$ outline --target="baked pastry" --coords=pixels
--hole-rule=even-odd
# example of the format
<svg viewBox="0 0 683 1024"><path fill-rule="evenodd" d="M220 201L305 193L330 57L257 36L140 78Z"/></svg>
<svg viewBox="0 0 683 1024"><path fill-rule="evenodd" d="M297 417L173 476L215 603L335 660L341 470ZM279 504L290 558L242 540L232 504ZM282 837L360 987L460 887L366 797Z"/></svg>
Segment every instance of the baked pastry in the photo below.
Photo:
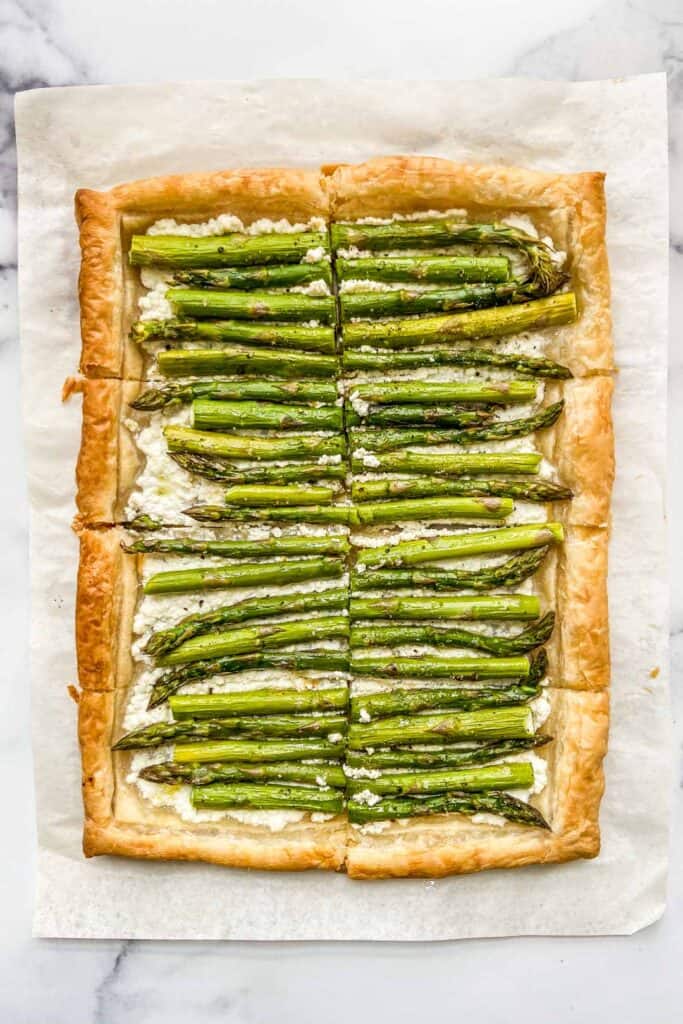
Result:
<svg viewBox="0 0 683 1024"><path fill-rule="evenodd" d="M606 577L613 458L610 404L613 374L602 174L551 175L511 168L460 165L432 158L394 157L312 171L255 170L160 178L76 197L81 242L82 376L67 386L83 394L83 437L77 472L80 557L77 623L86 851L280 869L335 868L357 877L433 875L593 856L599 851L598 817L608 718L609 661Z"/></svg>

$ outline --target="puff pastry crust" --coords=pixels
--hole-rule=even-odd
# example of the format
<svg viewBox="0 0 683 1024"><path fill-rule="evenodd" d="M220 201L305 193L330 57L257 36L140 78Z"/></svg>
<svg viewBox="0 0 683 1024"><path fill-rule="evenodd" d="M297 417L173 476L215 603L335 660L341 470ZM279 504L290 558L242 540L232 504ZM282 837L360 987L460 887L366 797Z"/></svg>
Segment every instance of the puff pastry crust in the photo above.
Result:
<svg viewBox="0 0 683 1024"><path fill-rule="evenodd" d="M224 865L267 869L344 868L354 878L429 876L596 856L599 849L598 815L608 731L609 646L606 584L610 497L614 466L610 407L613 369L603 174L552 175L515 168L458 164L436 158L389 157L357 165L326 166L319 170L257 169L183 175L134 182L103 193L81 190L75 198L83 262L80 279L83 378L70 387L83 395L83 437L77 472L77 521L81 544L76 625L80 685L79 720L85 813L84 850L88 856L106 853L157 859L201 860ZM544 728L554 739L543 751L548 760L550 785L534 801L551 825L551 832L506 823L502 828L452 814L392 823L377 833L355 829L342 818L314 823L309 816L277 833L226 818L214 824L187 824L171 812L149 805L126 780L130 755L110 751L132 677L131 634L139 581L139 560L122 552L120 524L141 460L125 422L128 404L143 386L144 360L127 338L140 288L124 257L130 236L163 216L196 221L229 211L248 224L261 217L303 222L313 217L348 219L463 207L490 220L528 211L539 228L566 250L581 313L577 323L544 333L546 355L569 365L575 379L546 387L547 400L563 396L566 409L554 427L537 435L536 444L576 495L570 505L549 507L549 517L565 525L566 543L551 553L536 581L541 594L558 610L558 624L549 647L552 715Z"/></svg>

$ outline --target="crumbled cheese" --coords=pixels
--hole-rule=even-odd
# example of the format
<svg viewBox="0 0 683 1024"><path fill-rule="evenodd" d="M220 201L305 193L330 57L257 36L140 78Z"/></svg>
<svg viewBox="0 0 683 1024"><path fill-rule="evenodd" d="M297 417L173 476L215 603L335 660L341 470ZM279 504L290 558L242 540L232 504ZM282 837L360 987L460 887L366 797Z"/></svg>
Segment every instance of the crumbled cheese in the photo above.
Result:
<svg viewBox="0 0 683 1024"><path fill-rule="evenodd" d="M371 716L365 708L362 708L359 714L359 720L363 723L369 723L371 720Z"/></svg>
<svg viewBox="0 0 683 1024"><path fill-rule="evenodd" d="M381 795L368 790L362 790L354 795L354 800L359 803L371 807L382 801Z"/></svg>
<svg viewBox="0 0 683 1024"><path fill-rule="evenodd" d="M364 778L375 779L381 777L381 772L376 769L372 769L361 767L354 767L344 764L343 769L346 777L355 779Z"/></svg>
<svg viewBox="0 0 683 1024"><path fill-rule="evenodd" d="M353 391L350 396L350 403L355 412L362 418L367 416L369 409L369 403L363 400L359 395L357 391Z"/></svg>
<svg viewBox="0 0 683 1024"><path fill-rule="evenodd" d="M302 286L295 286L288 290L292 293L297 293L312 296L330 296L331 294L329 287L326 281L322 279L317 279Z"/></svg>
<svg viewBox="0 0 683 1024"><path fill-rule="evenodd" d="M330 256L328 251L325 247L321 246L309 249L308 249L301 262L306 263L315 263L329 260Z"/></svg>
<svg viewBox="0 0 683 1024"><path fill-rule="evenodd" d="M504 827L507 823L507 821L504 817L486 812L481 812L470 816L470 820L475 824L484 824L499 827Z"/></svg>
<svg viewBox="0 0 683 1024"><path fill-rule="evenodd" d="M161 319L159 320L169 319L173 317L173 309L166 297L166 292L169 286L163 281L158 283L150 290L141 296L138 301L141 321Z"/></svg>
<svg viewBox="0 0 683 1024"><path fill-rule="evenodd" d="M241 219L231 214L226 213L199 223L183 223L171 218L165 218L157 221L147 229L147 235L179 235L191 237L204 237L236 233L244 233L255 236L261 234L278 233L325 232L327 227L323 217L313 217L306 223L292 223L285 219L275 221L264 218L258 220L246 227Z"/></svg>
<svg viewBox="0 0 683 1024"><path fill-rule="evenodd" d="M332 743L338 743L342 741L344 737L342 733L335 732L328 734L327 739Z"/></svg>

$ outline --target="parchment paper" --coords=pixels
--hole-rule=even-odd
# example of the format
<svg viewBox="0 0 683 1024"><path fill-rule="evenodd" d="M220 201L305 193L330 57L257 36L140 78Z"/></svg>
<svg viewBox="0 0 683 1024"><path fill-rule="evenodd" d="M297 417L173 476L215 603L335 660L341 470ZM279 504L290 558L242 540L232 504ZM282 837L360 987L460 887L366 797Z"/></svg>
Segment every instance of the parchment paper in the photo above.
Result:
<svg viewBox="0 0 683 1024"><path fill-rule="evenodd" d="M670 769L667 663L668 605L664 494L665 466L667 210L665 77L573 84L514 80L471 83L279 81L181 84L37 90L17 98L21 338L24 364L24 413L31 500L33 624L32 689L39 845L35 935L85 937L283 939L440 939L475 936L630 933L660 916L665 900ZM329 873L277 874L107 858L84 861L81 852L80 772L75 729L75 709L64 688L75 679L73 620L76 544L68 526L73 514L73 470L80 433L80 404L60 405L61 382L77 368L79 338L76 287L79 254L71 204L76 187L107 188L118 182L149 175L247 165L310 165L410 152L560 171L604 170L608 173L609 242L619 376L615 402L618 470L610 561L613 715L602 815L603 851L596 861L444 879L359 882Z"/></svg>

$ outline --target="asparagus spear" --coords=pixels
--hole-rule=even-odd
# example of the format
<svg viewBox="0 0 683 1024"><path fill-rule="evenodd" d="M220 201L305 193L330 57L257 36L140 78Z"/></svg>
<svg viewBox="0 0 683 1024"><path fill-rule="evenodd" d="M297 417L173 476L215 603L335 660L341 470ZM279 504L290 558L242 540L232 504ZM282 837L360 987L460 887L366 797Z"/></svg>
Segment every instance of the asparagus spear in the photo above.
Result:
<svg viewBox="0 0 683 1024"><path fill-rule="evenodd" d="M433 366L456 366L468 368L482 366L500 369L508 369L518 373L539 377L566 379L572 376L570 369L550 360L510 353L496 353L486 349L467 348L460 350L449 347L432 349L421 349L414 351L366 351L362 349L345 350L342 355L342 365L345 371L392 371Z"/></svg>
<svg viewBox="0 0 683 1024"><path fill-rule="evenodd" d="M326 761L314 763L282 762L251 764L247 762L233 764L217 762L203 764L199 762L186 764L164 762L147 766L140 771L139 776L148 781L164 784L189 784L195 786L207 785L217 782L252 781L277 781L301 783L316 786L344 788L347 780L340 764Z"/></svg>
<svg viewBox="0 0 683 1024"><path fill-rule="evenodd" d="M358 796L361 792L385 795L406 795L413 796L454 791L469 792L473 791L504 790L516 788L532 788L534 781L534 771L530 762L515 762L488 766L427 771L407 771L388 774L375 779L347 780L347 791L350 796Z"/></svg>
<svg viewBox="0 0 683 1024"><path fill-rule="evenodd" d="M251 763L290 761L295 758L307 759L320 758L337 758L343 756L345 743L343 739L333 741L319 738L254 741L246 740L229 740L209 742L188 743L176 746L173 753L174 763L186 765L222 763L232 764L245 761Z"/></svg>
<svg viewBox="0 0 683 1024"><path fill-rule="evenodd" d="M219 434L201 431L186 427L172 425L164 427L163 432L170 450L174 452L188 452L203 455L214 455L240 459L270 460L285 459L304 459L311 456L342 455L346 451L343 436L321 437L311 434L298 434L290 436L270 436Z"/></svg>
<svg viewBox="0 0 683 1024"><path fill-rule="evenodd" d="M155 553L192 554L239 559L244 558L251 559L298 555L346 555L350 549L347 537L333 536L292 536L288 537L275 537L262 540L197 540L189 537L177 538L143 537L121 547L128 553ZM276 602L283 601L282 611L307 609L290 607L291 599L298 597L313 598L317 601L324 599L331 594L344 594L346 591L326 591L312 595L289 595L285 598L275 598ZM257 599L260 604L265 599Z"/></svg>
<svg viewBox="0 0 683 1024"><path fill-rule="evenodd" d="M316 263L294 263L279 265L251 266L244 268L186 270L174 273L174 283L193 288L235 289L248 290L263 288L288 288L306 285L314 281L322 280L330 287L332 283L330 263L321 261Z"/></svg>
<svg viewBox="0 0 683 1024"><path fill-rule="evenodd" d="M258 484L248 484L228 488L225 493L226 504L251 507L272 506L312 505L332 501L338 493L334 488L321 486L278 486Z"/></svg>
<svg viewBox="0 0 683 1024"><path fill-rule="evenodd" d="M273 232L256 235L233 233L214 236L134 235L131 240L129 259L132 265L151 265L182 269L261 265L259 264L299 263L310 249L327 248L327 235L322 232L297 232L277 233Z"/></svg>
<svg viewBox="0 0 683 1024"><path fill-rule="evenodd" d="M564 532L561 523L540 523L443 536L360 550L357 564L368 566L407 566L444 559L494 554L542 547L564 540Z"/></svg>
<svg viewBox="0 0 683 1024"><path fill-rule="evenodd" d="M190 719L181 721L155 723L132 731L119 739L112 749L150 749L166 743L191 743L198 740L213 740L237 738L257 739L317 736L322 738L347 731L347 722L345 714L326 713L318 715L272 715L249 718L245 717L198 721Z"/></svg>
<svg viewBox="0 0 683 1024"><path fill-rule="evenodd" d="M344 616L326 616L246 627L196 636L184 642L160 659L160 663L166 666L264 651L299 643L312 643L340 637L348 637L348 618Z"/></svg>
<svg viewBox="0 0 683 1024"><path fill-rule="evenodd" d="M515 248L524 253L529 263L529 278L539 294L549 294L562 284L567 278L556 262L553 248L545 242L517 228L503 224L468 223L450 216L431 220L409 221L393 221L387 224L373 225L353 223L340 223L331 225L331 241L333 250L353 247L374 251L382 251L405 248L416 249L442 247L466 244L504 246Z"/></svg>
<svg viewBox="0 0 683 1024"><path fill-rule="evenodd" d="M512 637L483 634L458 627L442 627L425 624L416 625L364 626L352 626L350 633L351 648L364 647L390 647L398 645L419 644L434 646L445 646L471 648L506 657L524 654L545 643L552 633L555 620L554 612L548 612L537 622L533 623Z"/></svg>
<svg viewBox="0 0 683 1024"><path fill-rule="evenodd" d="M145 594L166 594L211 589L223 589L270 584L280 585L314 579L332 578L343 575L345 568L343 560L332 558L305 558L307 559L266 562L247 562L222 566L212 566L160 572L152 575L143 587Z"/></svg>
<svg viewBox="0 0 683 1024"><path fill-rule="evenodd" d="M405 521L444 520L473 518L480 519L502 519L511 514L514 508L513 500L505 498L453 498L445 497L410 500L389 501L360 505L355 509L356 517L360 524L367 525Z"/></svg>
<svg viewBox="0 0 683 1024"><path fill-rule="evenodd" d="M321 649L309 652L261 653L186 663L172 669L156 680L153 686L148 705L148 710L161 705L184 685L218 675L232 674L251 669L274 669L282 671L307 671L346 672L348 668L348 655L344 652Z"/></svg>
<svg viewBox="0 0 683 1024"><path fill-rule="evenodd" d="M461 454L402 451L375 454L359 448L352 455L351 463L353 471L361 473L371 470L415 474L431 474L440 473L447 476L452 475L456 476L495 473L512 473L529 474L538 472L542 457L538 452L482 452Z"/></svg>
<svg viewBox="0 0 683 1024"><path fill-rule="evenodd" d="M551 737L537 735L523 739L495 741L474 745L466 749L443 747L424 748L400 747L384 750L375 750L371 753L349 750L346 754L346 762L349 767L363 768L373 771L389 768L435 768L458 767L496 760L509 755L532 749L550 742Z"/></svg>
<svg viewBox="0 0 683 1024"><path fill-rule="evenodd" d="M211 810L234 807L260 809L295 809L313 812L336 814L344 810L344 796L340 791L332 789L316 789L303 786L289 786L273 784L239 783L227 784L217 783L212 785L193 788L191 797L194 808Z"/></svg>
<svg viewBox="0 0 683 1024"><path fill-rule="evenodd" d="M249 598L211 611L189 615L175 625L152 634L145 648L145 654L156 657L165 655L186 641L198 636L217 630L222 626L243 622L255 618L266 618L270 616L298 612L315 612L346 608L348 595L345 588L330 588L322 591L318 591Z"/></svg>
<svg viewBox="0 0 683 1024"><path fill-rule="evenodd" d="M329 326L312 326L308 324L270 323L253 322L242 320L204 320L170 318L166 320L137 321L131 327L131 338L139 344L150 342L178 343L189 342L205 342L208 346L229 343L255 346L258 352L246 349L252 356L251 368L258 373L258 368L253 361L258 357L265 361L265 365L277 365L275 357L280 353L273 352L269 364L267 353L258 351L263 347L288 348L302 351L294 354L301 358L301 352L334 354L335 350L334 328ZM223 372L229 373L238 368L231 367ZM237 348L236 355L243 350ZM229 344L229 352L234 347ZM207 351L217 351L211 347ZM194 373L188 369L187 374Z"/></svg>
<svg viewBox="0 0 683 1024"><path fill-rule="evenodd" d="M336 384L313 381L280 381L256 379L237 379L222 381L179 382L145 390L131 405L133 409L145 411L153 411L177 404L188 404L198 397L219 401L263 401L293 404L322 403L333 404L337 399Z"/></svg>
<svg viewBox="0 0 683 1024"><path fill-rule="evenodd" d="M290 406L262 401L241 401L233 402L201 399L194 399L192 406L193 426L199 430L219 431L252 428L280 430L301 429L309 429L323 431L343 430L342 409L334 405L326 406Z"/></svg>
<svg viewBox="0 0 683 1024"><path fill-rule="evenodd" d="M445 569L383 569L354 574L353 587L357 590L388 590L407 587L449 591L461 589L488 590L498 587L518 585L536 572L542 563L548 551L547 547L528 551L512 557L501 564L475 570Z"/></svg>
<svg viewBox="0 0 683 1024"><path fill-rule="evenodd" d="M539 685L547 673L548 667L548 660L546 651L543 647L530 657L530 666L529 673L526 680L527 685Z"/></svg>
<svg viewBox="0 0 683 1024"><path fill-rule="evenodd" d="M278 484L326 479L345 479L347 472L346 465L341 462L333 463L326 461L322 464L299 461L289 465L260 465L244 467L218 457L179 453L171 453L171 457L186 471L209 479L238 484L269 483Z"/></svg>
<svg viewBox="0 0 683 1024"><path fill-rule="evenodd" d="M430 346L457 341L466 341L490 337L497 338L527 331L560 326L574 321L578 315L575 294L567 292L515 305L494 307L453 314L440 314L417 317L346 323L344 330L344 342L347 349L368 346L394 349L409 348L416 345Z"/></svg>
<svg viewBox="0 0 683 1024"><path fill-rule="evenodd" d="M395 716L364 724L351 723L347 739L349 749L362 749L386 746L391 747L414 743L444 743L457 742L464 739L517 739L534 735L533 717L528 705L513 706L473 711L426 713L410 716Z"/></svg>
<svg viewBox="0 0 683 1024"><path fill-rule="evenodd" d="M260 374L286 378L299 378L304 377L334 379L337 369L337 361L334 356L284 349L272 351L236 345L200 349L176 349L158 352L157 358L158 372L167 377L208 376L239 373Z"/></svg>
<svg viewBox="0 0 683 1024"><path fill-rule="evenodd" d="M388 257L337 259L336 269L339 280L369 280L390 282L403 281L413 281L422 283L503 282L510 277L509 262L506 257L434 256L405 256L401 257Z"/></svg>
<svg viewBox="0 0 683 1024"><path fill-rule="evenodd" d="M438 657L421 655L412 657L378 656L366 653L352 652L350 663L351 672L358 675L386 678L403 677L421 679L447 679L476 681L482 679L507 678L523 678L528 676L530 669L530 660L526 657Z"/></svg>
<svg viewBox="0 0 683 1024"><path fill-rule="evenodd" d="M242 715L267 715L271 714L345 710L348 704L348 689L344 686L301 690L293 688L277 689L270 688L233 692L172 696L169 702L174 720L232 717Z"/></svg>
<svg viewBox="0 0 683 1024"><path fill-rule="evenodd" d="M333 297L310 296L299 293L281 293L262 291L243 292L177 288L171 288L165 293L177 315L191 317L230 318L240 320L271 320L284 322L316 320L326 324L333 322L335 313L335 305Z"/></svg>
<svg viewBox="0 0 683 1024"><path fill-rule="evenodd" d="M569 500L572 496L571 489L548 480L535 480L531 481L501 478L462 477L452 480L441 477L418 477L420 478L353 480L350 494L355 503L386 498L412 498L433 496L460 495L474 496L481 495L505 496L535 502L549 502Z"/></svg>
<svg viewBox="0 0 683 1024"><path fill-rule="evenodd" d="M484 425L491 417L491 409L484 407L480 409L452 403L445 405L422 406L415 404L368 405L362 417L351 407L347 406L345 410L346 424L350 426L361 424L375 426L414 425L458 427L462 428Z"/></svg>
<svg viewBox="0 0 683 1024"><path fill-rule="evenodd" d="M164 524L145 513L137 515L123 524L128 530L137 531L153 531L162 529Z"/></svg>
<svg viewBox="0 0 683 1024"><path fill-rule="evenodd" d="M563 409L564 402L560 401L544 408L532 416L518 419L495 421L483 426L457 430L413 428L401 429L352 429L349 433L350 442L354 447L372 451L381 451L413 446L452 445L466 445L491 440L499 441L528 435L550 427L557 421Z"/></svg>
<svg viewBox="0 0 683 1024"><path fill-rule="evenodd" d="M450 792L446 794L427 798L385 798L371 805L351 798L347 803L347 811L350 822L360 824L386 820L407 818L419 815L427 815L449 813L458 813L470 816L483 813L494 814L514 822L547 829L550 827L541 814L534 807L508 795L499 793L478 793L474 794Z"/></svg>
<svg viewBox="0 0 683 1024"><path fill-rule="evenodd" d="M327 523L348 524L355 521L355 511L351 506L339 505L309 505L285 507L245 509L233 506L221 506L201 505L185 509L183 513L200 522L243 521L265 521L307 523Z"/></svg>
<svg viewBox="0 0 683 1024"><path fill-rule="evenodd" d="M512 594L508 595L415 597L400 597L384 596L380 598L367 598L351 597L349 607L351 620L378 619L418 620L451 619L484 621L489 620L526 620L538 618L540 603L538 597L529 595Z"/></svg>
<svg viewBox="0 0 683 1024"><path fill-rule="evenodd" d="M525 703L538 695L538 687L516 686L484 688L458 688L452 687L395 689L388 691L353 696L350 701L350 721L366 721L398 714L409 714L425 710L448 709L478 710L489 707L497 707Z"/></svg>
<svg viewBox="0 0 683 1024"><path fill-rule="evenodd" d="M416 290L409 287L384 291L373 290L353 292L340 292L341 317L345 322L355 318L368 318L402 316L438 312L450 312L491 307L513 302L523 302L535 294L522 283L513 280L502 284L471 283L452 287L431 288L426 290Z"/></svg>
<svg viewBox="0 0 683 1024"><path fill-rule="evenodd" d="M402 403L414 403L422 405L430 405L434 403L469 402L505 405L519 402L523 403L535 401L537 393L537 385L535 381L520 380L500 381L455 381L445 382L398 380L354 384L350 394L351 403L365 402L379 404Z"/></svg>

